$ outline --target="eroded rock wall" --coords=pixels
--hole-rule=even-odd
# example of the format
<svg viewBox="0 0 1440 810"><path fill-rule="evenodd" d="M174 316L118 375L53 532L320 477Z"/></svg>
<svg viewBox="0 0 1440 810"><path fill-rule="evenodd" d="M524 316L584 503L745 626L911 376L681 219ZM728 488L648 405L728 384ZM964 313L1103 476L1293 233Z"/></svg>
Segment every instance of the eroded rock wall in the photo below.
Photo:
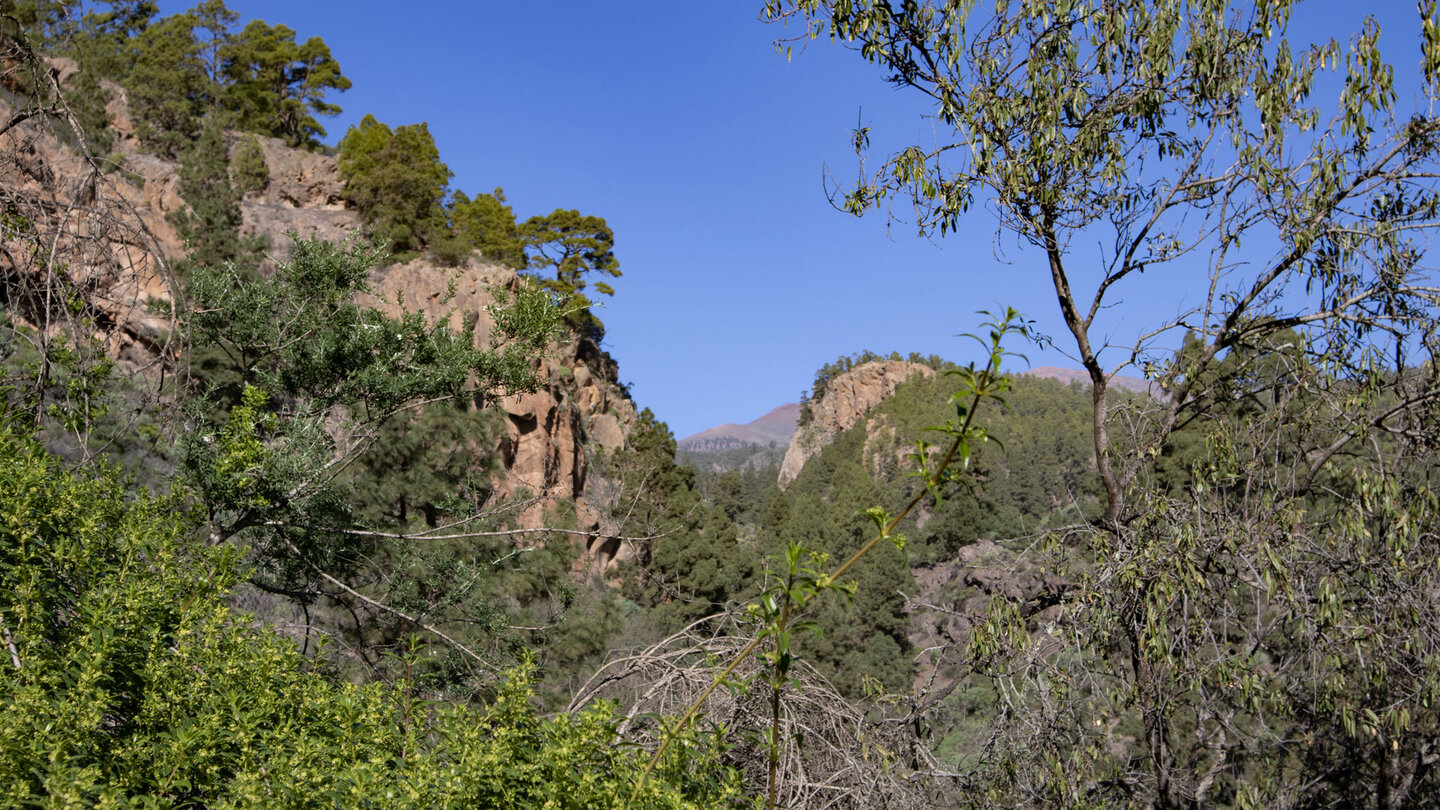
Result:
<svg viewBox="0 0 1440 810"><path fill-rule="evenodd" d="M913 376L934 377L935 371L927 365L896 360L867 362L831 380L821 397L809 403L811 419L794 433L779 470L778 483L782 490L798 476L807 461L840 433L850 428L893 392L897 386Z"/></svg>
<svg viewBox="0 0 1440 810"><path fill-rule="evenodd" d="M48 129L28 122L9 129L0 145L0 190L17 199L33 199L36 211L58 212L57 230L70 240L57 245L57 265L66 266L93 296L93 305L104 320L118 325L109 348L116 357L134 357L136 367L159 358L156 336L175 333L176 324L160 315L175 298L167 262L183 255L185 246L168 219L187 205L179 193L178 164L139 150L121 88L112 86L111 116L116 137L115 165L104 173L94 173L73 147L56 138ZM535 361L541 387L535 392L506 397L497 406L505 415L506 431L495 449L504 465L493 484L500 495L529 494L535 500L519 514L521 528L535 528L570 519L555 513L560 504L571 510L591 560L603 568L614 564L621 545L605 533L600 513L585 497L595 456L623 449L637 417L636 408L619 382L615 361L588 340L570 339ZM270 178L263 189L246 195L241 203L243 236L260 237L279 260L285 257L291 234L334 241L353 235L362 226L356 211L346 208L335 156L291 148L279 139L257 137ZM523 281L514 270L482 261L476 253L462 268L441 268L425 257L375 270L368 304L394 315L404 309L448 322L454 330L474 325L477 343L487 345L493 322L487 311L498 290L513 290ZM252 135L230 132L231 157ZM0 98L0 120L8 119L12 109Z"/></svg>

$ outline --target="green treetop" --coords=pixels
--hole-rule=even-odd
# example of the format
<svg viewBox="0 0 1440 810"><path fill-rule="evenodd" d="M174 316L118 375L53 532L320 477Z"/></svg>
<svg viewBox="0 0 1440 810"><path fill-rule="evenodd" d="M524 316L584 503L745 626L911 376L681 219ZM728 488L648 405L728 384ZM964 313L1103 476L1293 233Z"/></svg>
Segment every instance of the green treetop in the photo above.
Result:
<svg viewBox="0 0 1440 810"><path fill-rule="evenodd" d="M396 252L416 250L445 228L442 202L451 173L444 163L425 123L403 126L393 129L368 114L358 125L350 128L340 143L339 171L346 184L345 195L357 208L374 238L388 242Z"/></svg>
<svg viewBox="0 0 1440 810"><path fill-rule="evenodd" d="M283 138L292 146L317 146L326 132L315 116L334 116L342 110L325 99L328 91L345 91L352 82L342 74L327 45L317 36L297 44L295 31L283 25L272 26L260 20L252 20L220 54L227 85L221 103L234 115L238 128Z"/></svg>
<svg viewBox="0 0 1440 810"><path fill-rule="evenodd" d="M188 15L175 15L148 26L134 41L134 63L126 81L133 115L136 120L136 134L150 149L169 157L177 157L201 132L201 120L214 103L215 89L206 78L200 45L194 35L195 19Z"/></svg>
<svg viewBox="0 0 1440 810"><path fill-rule="evenodd" d="M231 29L240 19L239 14L225 6L223 0L206 0L186 13L193 18L201 60L207 78L214 87L221 87L225 82L224 70L227 52L235 42Z"/></svg>
<svg viewBox="0 0 1440 810"><path fill-rule="evenodd" d="M520 234L528 254L528 266L540 272L553 271L553 278L542 278L542 285L565 297L581 292L588 286L587 275L596 274L613 278L621 275L618 262L613 253L614 235L603 218L582 215L576 210L557 209L548 215L532 217L520 226ZM593 287L603 295L613 295L613 288L605 282L596 282Z"/></svg>
<svg viewBox="0 0 1440 810"><path fill-rule="evenodd" d="M472 199L462 191L456 191L446 207L454 234L471 247L478 249L485 258L516 269L525 268L527 261L525 248L513 210L506 203L503 189L497 187L492 194L478 194Z"/></svg>
<svg viewBox="0 0 1440 810"><path fill-rule="evenodd" d="M178 190L187 207L171 214L170 220L187 244L187 262L214 267L240 260L244 252L238 232L242 219L239 204L242 194L231 182L228 167L226 138L218 124L212 119L206 121L200 136L182 155Z"/></svg>
<svg viewBox="0 0 1440 810"><path fill-rule="evenodd" d="M604 326L590 309L591 302L584 291L589 284L586 276L597 273L610 278L621 276L619 264L613 253L614 234L603 218L583 215L576 210L555 209L549 216L533 216L520 226L520 233L527 255L527 265L535 271L543 286L555 292L567 306L570 323L597 343L604 337ZM596 281L593 289L605 295L613 295L614 289L606 282ZM550 277L542 275L548 271L554 274Z"/></svg>

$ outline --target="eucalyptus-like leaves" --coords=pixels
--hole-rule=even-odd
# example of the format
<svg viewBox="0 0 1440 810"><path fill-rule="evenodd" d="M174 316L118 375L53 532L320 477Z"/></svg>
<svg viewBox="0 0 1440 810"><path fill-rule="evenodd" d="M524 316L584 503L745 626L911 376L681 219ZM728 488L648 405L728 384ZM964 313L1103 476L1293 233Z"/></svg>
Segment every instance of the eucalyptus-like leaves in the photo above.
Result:
<svg viewBox="0 0 1440 810"><path fill-rule="evenodd" d="M1097 470L1106 489L1108 522L1126 519L1125 494L1189 405L1188 377L1226 352L1288 329L1309 329L1320 352L1330 345L1361 346L1421 329L1440 301L1420 257L1439 216L1440 119L1435 116L1440 39L1433 0L1417 4L1421 58L1407 78L1381 57L1379 24L1369 19L1345 40L1299 41L1290 0L1235 6L1222 0L1021 0L993 3L858 0L767 0L764 17L796 26L788 40L830 39L856 51L897 85L917 91L931 103L935 141L897 146L878 163L870 156L882 133L878 125L864 125L853 140L862 172L852 187L831 189L836 205L855 214L909 200L914 211L904 211L922 234L947 234L978 205L996 214L1000 231L1011 234L1050 280L1074 350L1097 391L1094 432ZM1206 347L1164 381L1173 397L1141 452L1117 458L1107 431L1109 378L1129 364L1154 367L1186 332L1196 334ZM1158 272L1184 303L1127 336L1115 333L1104 313ZM1400 90L1408 78L1420 88L1412 104Z"/></svg>

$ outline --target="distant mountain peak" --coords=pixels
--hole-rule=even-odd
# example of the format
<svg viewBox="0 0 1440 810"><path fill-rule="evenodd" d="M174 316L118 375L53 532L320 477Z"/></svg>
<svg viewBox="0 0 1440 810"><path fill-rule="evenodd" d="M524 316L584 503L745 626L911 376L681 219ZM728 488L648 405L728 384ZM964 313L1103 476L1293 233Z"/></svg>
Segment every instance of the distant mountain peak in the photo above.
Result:
<svg viewBox="0 0 1440 810"><path fill-rule="evenodd" d="M755 445L764 446L773 443L780 446L787 445L796 428L800 407L798 403L787 403L776 408L756 419L743 425L730 423L702 431L678 441L678 450L692 452L711 452Z"/></svg>
<svg viewBox="0 0 1440 810"><path fill-rule="evenodd" d="M1068 383L1079 383L1089 386L1091 382L1088 371L1050 366L1039 366L1019 373L1023 375L1056 380ZM1135 392L1152 392L1152 383L1141 377L1117 374L1110 377L1109 386Z"/></svg>

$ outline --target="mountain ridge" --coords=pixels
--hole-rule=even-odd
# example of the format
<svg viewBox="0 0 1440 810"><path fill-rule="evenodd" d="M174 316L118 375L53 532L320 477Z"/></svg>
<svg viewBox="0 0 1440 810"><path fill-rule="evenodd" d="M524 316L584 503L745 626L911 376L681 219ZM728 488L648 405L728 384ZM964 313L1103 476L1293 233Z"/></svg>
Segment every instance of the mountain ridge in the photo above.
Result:
<svg viewBox="0 0 1440 810"><path fill-rule="evenodd" d="M786 403L745 424L728 423L701 431L678 441L678 449L690 452L711 452L753 445L788 444L797 426L800 407L799 403Z"/></svg>
<svg viewBox="0 0 1440 810"><path fill-rule="evenodd" d="M694 453L716 452L750 446L765 445L771 442L786 446L795 434L800 406L798 403L785 403L747 424L727 423L700 431L677 441L679 451ZM1087 371L1056 366L1039 366L1018 373L1018 376L1028 376L1089 385L1089 376ZM1155 393L1154 384L1144 378L1117 374L1110 378L1110 385L1129 391Z"/></svg>

